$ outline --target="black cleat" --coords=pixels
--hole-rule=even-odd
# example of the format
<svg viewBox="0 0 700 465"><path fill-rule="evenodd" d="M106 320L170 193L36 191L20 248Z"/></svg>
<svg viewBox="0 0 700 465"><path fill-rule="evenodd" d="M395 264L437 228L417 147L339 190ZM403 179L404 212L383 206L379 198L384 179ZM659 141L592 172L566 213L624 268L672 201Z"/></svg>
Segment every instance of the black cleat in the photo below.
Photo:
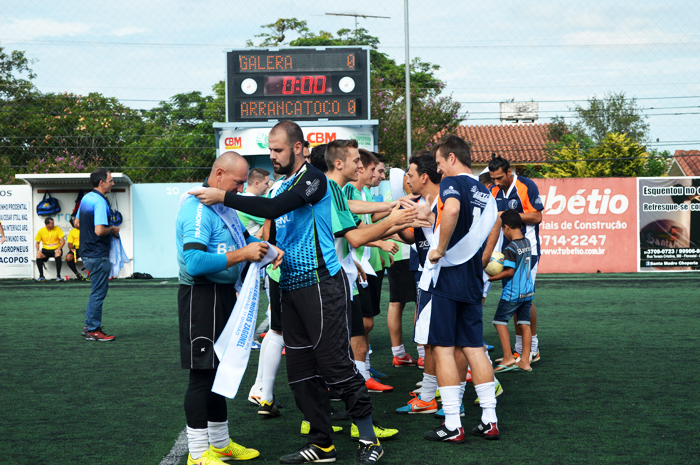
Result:
<svg viewBox="0 0 700 465"><path fill-rule="evenodd" d="M373 465L383 456L383 449L378 439L375 444L372 439L365 438L361 438L359 442L360 444L357 452L355 465Z"/></svg>
<svg viewBox="0 0 700 465"><path fill-rule="evenodd" d="M491 423L485 424L481 421L476 427L471 430L472 435L483 437L488 440L495 440L499 439L499 431L497 423Z"/></svg>
<svg viewBox="0 0 700 465"><path fill-rule="evenodd" d="M326 463L335 462L337 454L334 446L325 449L313 444L307 444L294 453L283 456L279 459L281 464L293 464L316 463Z"/></svg>
<svg viewBox="0 0 700 465"><path fill-rule="evenodd" d="M453 431L449 431L444 424L439 427L431 431L424 432L424 438L433 441L455 443L455 444L462 443L466 441L466 439L463 428L461 427Z"/></svg>
<svg viewBox="0 0 700 465"><path fill-rule="evenodd" d="M272 418L281 416L279 410L275 404L267 401L261 401L258 411L258 414L263 416L267 418Z"/></svg>

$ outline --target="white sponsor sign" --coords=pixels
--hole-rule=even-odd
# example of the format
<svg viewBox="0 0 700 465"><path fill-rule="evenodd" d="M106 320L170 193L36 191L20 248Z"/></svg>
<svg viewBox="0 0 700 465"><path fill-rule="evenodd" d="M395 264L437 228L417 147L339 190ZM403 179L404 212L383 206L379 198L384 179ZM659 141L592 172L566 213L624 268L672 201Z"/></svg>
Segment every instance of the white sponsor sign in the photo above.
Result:
<svg viewBox="0 0 700 465"><path fill-rule="evenodd" d="M219 146L219 154L229 151L234 151L242 155L258 155L269 154L268 139L270 128L255 128L251 129L233 130L228 129L220 131ZM373 129L369 127L301 127L305 138L312 147L330 142L337 139L354 139L358 141L359 148L374 151L374 140Z"/></svg>
<svg viewBox="0 0 700 465"><path fill-rule="evenodd" d="M31 254L33 243L33 235L31 229L31 187L24 185L12 185L10 186L0 186L0 220L5 236L5 242L0 245L0 278L21 277L31 277Z"/></svg>

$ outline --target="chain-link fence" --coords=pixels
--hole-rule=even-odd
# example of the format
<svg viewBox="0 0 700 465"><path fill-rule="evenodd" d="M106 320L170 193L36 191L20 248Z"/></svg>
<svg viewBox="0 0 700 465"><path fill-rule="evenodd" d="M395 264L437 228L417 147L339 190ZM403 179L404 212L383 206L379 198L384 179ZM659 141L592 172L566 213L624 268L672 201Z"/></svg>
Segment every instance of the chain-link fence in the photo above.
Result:
<svg viewBox="0 0 700 465"><path fill-rule="evenodd" d="M380 3L361 0L353 3L351 12L334 2L314 0L301 4L272 1L243 5L213 0L209 2L120 2L116 4L59 1L15 2L4 6L0 27L0 184L12 182L15 173L88 172L100 165L124 172L137 182L198 181L215 158L213 122L224 122L225 51L267 41L281 47L300 38L312 45L322 38L374 45L383 68L374 70L374 114L388 131L380 131L379 147L396 165L405 159L405 121L395 117L403 112L402 67L405 51L404 3L396 0ZM454 130L459 126L501 125L500 102L538 102L536 123L563 122L572 131L582 115L575 107L589 108L591 98L623 94L648 127L636 141L652 156L658 151L697 148L700 144L700 85L696 77L700 68L700 34L696 33L700 10L698 2L605 1L574 4L559 2L409 2L410 57L415 61L412 105L418 114L446 97L444 119L412 121L414 151L444 129ZM509 141L507 154L531 150L531 141ZM604 123L621 116L606 105L595 109ZM506 148L497 142L477 140L485 151L498 153ZM555 148L528 162L535 164L551 161ZM298 22L265 29L281 18L296 18ZM558 140L569 148L571 140ZM583 151L584 159L596 159Z"/></svg>

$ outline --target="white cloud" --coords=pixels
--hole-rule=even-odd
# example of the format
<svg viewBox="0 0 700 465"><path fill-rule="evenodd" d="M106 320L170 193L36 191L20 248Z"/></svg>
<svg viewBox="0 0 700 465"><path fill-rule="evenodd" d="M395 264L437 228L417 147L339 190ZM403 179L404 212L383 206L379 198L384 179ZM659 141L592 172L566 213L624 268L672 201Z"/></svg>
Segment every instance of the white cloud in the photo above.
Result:
<svg viewBox="0 0 700 465"><path fill-rule="evenodd" d="M50 19L38 18L30 19L15 19L8 23L4 23L0 24L0 29L3 40L11 40L15 41L26 40L32 40L43 37L70 37L88 33L93 27L83 22L61 22Z"/></svg>

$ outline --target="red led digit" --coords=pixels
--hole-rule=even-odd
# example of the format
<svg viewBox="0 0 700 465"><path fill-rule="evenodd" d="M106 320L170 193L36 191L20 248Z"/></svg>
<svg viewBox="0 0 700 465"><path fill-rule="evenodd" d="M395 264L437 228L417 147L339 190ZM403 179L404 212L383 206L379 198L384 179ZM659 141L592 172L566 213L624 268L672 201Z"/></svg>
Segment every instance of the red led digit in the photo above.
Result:
<svg viewBox="0 0 700 465"><path fill-rule="evenodd" d="M348 112L351 114L355 114L356 110L355 105L355 101L349 101L348 104Z"/></svg>
<svg viewBox="0 0 700 465"><path fill-rule="evenodd" d="M317 94L323 94L325 93L326 83L326 77L324 76L316 76L314 79L314 93Z"/></svg>
<svg viewBox="0 0 700 465"><path fill-rule="evenodd" d="M351 54L347 56L347 64L349 68L355 68L355 58L354 54Z"/></svg>
<svg viewBox="0 0 700 465"><path fill-rule="evenodd" d="M301 82L301 86L300 90L301 94L311 94L313 89L313 78L310 76L303 76Z"/></svg>
<svg viewBox="0 0 700 465"><path fill-rule="evenodd" d="M294 77L289 76L285 76L283 79L283 84L282 93L286 95L295 93L294 92Z"/></svg>

